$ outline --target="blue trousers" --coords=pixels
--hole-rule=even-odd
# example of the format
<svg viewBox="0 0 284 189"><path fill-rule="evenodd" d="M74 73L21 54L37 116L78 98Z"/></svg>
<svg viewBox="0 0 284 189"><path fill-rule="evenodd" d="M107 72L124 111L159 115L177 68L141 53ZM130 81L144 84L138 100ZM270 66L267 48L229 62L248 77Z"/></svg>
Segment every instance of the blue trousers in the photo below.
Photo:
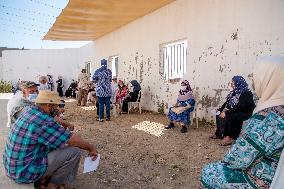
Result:
<svg viewBox="0 0 284 189"><path fill-rule="evenodd" d="M110 118L110 101L111 97L110 96L108 97L98 97L99 107L99 119L103 119L104 117L104 104L106 107L106 118Z"/></svg>

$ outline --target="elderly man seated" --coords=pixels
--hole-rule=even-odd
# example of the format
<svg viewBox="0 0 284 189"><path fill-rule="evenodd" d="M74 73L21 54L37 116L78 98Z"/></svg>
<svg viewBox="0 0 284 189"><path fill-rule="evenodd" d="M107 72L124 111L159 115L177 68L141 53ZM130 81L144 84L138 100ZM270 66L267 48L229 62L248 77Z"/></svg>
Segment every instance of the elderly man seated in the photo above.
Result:
<svg viewBox="0 0 284 189"><path fill-rule="evenodd" d="M7 105L8 121L7 126L10 127L15 121L25 106L31 106L33 105L32 101L37 97L38 93L38 84L28 81L22 81L21 85L19 87L20 91L19 91L9 100Z"/></svg>
<svg viewBox="0 0 284 189"><path fill-rule="evenodd" d="M34 101L38 95L38 84L35 83L30 81L22 81L20 88L21 91L19 91L14 95L12 99L9 100L7 105L8 121L7 126L10 127L15 121L19 116L23 110L25 106L32 106L34 105ZM55 115L52 115L55 119L57 121L64 127L69 129L72 130L74 129L74 125L62 119L58 116L54 114ZM58 106L64 106L64 101L60 101L62 102L62 104ZM62 108L58 109L62 111Z"/></svg>
<svg viewBox="0 0 284 189"><path fill-rule="evenodd" d="M60 97L56 93L49 91L40 91L39 94L35 100L35 106L26 106L15 122L12 126L6 142L6 145L3 157L3 161L7 176L11 178L18 183L34 183L39 189L40 185L49 189L60 188L68 188L68 184L74 180L79 166L81 149L87 150L94 160L97 156L97 151L95 147L75 134L72 134L69 129L66 129L59 124L51 115L57 110L58 105L62 103Z"/></svg>

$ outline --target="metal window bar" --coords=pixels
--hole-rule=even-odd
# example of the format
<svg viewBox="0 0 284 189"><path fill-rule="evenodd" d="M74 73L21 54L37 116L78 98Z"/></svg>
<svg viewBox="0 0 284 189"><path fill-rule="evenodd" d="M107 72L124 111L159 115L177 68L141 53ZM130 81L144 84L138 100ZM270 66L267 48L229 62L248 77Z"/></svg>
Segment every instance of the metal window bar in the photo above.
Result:
<svg viewBox="0 0 284 189"><path fill-rule="evenodd" d="M187 44L185 44L184 53L184 69L183 76L186 72L187 66Z"/></svg>
<svg viewBox="0 0 284 189"><path fill-rule="evenodd" d="M168 52L167 47L164 47L164 66L165 64L164 72L164 76L167 81L169 77L169 65L168 56Z"/></svg>
<svg viewBox="0 0 284 189"><path fill-rule="evenodd" d="M118 57L119 56L115 57L115 71L117 77L118 75Z"/></svg>
<svg viewBox="0 0 284 189"><path fill-rule="evenodd" d="M185 73L186 73L186 69L187 47L187 41L179 41L181 42L177 42L165 45L163 49L164 49L163 54L163 58L164 74L163 74L166 80L170 80L180 78L182 78Z"/></svg>

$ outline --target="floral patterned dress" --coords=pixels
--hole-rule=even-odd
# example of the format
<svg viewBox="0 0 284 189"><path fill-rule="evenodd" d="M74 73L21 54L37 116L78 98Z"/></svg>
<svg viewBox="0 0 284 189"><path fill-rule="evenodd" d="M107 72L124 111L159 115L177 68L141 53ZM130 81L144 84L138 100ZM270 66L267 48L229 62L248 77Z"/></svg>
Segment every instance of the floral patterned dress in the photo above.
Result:
<svg viewBox="0 0 284 189"><path fill-rule="evenodd" d="M182 104L180 105L184 107L190 105L192 106L183 112L179 114L176 114L176 113L172 111L172 107L169 109L168 118L171 122L175 121L176 122L181 122L185 125L189 126L190 124L190 111L191 113L194 109L195 104L195 100L191 98L190 99L183 101L181 101L177 100L177 103Z"/></svg>
<svg viewBox="0 0 284 189"><path fill-rule="evenodd" d="M128 88L124 85L123 87L119 87L117 92L116 95L116 102L118 103L122 103L123 99L124 99L128 92Z"/></svg>
<svg viewBox="0 0 284 189"><path fill-rule="evenodd" d="M213 189L268 189L273 179L284 145L284 106L275 106L277 107L268 108L255 114L246 122L240 137L238 138L236 142L226 154L223 160L215 163L207 164L203 169L201 176L201 182L206 188Z"/></svg>

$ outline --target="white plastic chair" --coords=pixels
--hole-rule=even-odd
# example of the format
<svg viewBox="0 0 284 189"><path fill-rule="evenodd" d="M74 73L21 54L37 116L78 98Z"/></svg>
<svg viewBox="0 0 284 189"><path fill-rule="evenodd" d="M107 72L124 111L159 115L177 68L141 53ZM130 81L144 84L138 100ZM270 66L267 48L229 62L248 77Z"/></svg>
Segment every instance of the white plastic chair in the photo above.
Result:
<svg viewBox="0 0 284 189"><path fill-rule="evenodd" d="M192 125L195 117L196 127L197 129L199 127L198 123L199 125L197 115L197 106L195 106L193 111L190 113L190 117L191 125Z"/></svg>
<svg viewBox="0 0 284 189"><path fill-rule="evenodd" d="M131 108L136 107L138 105L139 110L140 114L142 113L140 100L141 98L141 91L140 89L137 100L136 102L128 102L128 115L129 113Z"/></svg>
<svg viewBox="0 0 284 189"><path fill-rule="evenodd" d="M116 104L110 104L110 106L113 110L113 115L114 117L118 117L117 108L118 108Z"/></svg>

